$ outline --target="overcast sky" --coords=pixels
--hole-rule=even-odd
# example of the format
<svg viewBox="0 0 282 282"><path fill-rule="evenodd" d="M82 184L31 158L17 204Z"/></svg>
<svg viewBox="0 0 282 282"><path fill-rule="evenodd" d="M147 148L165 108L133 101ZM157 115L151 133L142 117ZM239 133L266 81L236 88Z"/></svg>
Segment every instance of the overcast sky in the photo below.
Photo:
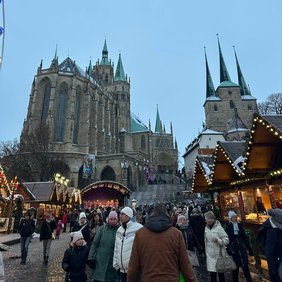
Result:
<svg viewBox="0 0 282 282"><path fill-rule="evenodd" d="M79 1L67 0L29 1L10 0L5 2L5 13L6 23L4 56L0 76L1 112L2 126L0 141L12 140L19 137L26 114L32 81L42 58L44 68L48 67L54 56L57 43L59 63L69 55L83 70L88 65L91 57L93 64L100 58L105 37L108 45L109 56L116 65L119 52L121 52L124 69L131 79L131 109L147 125L150 118L154 130L156 115L156 108L158 104L161 119L167 130L172 121L181 156L185 152L185 147L196 137L204 122L205 78L204 45L206 49L212 77L216 88L219 84L219 64L217 38L218 32L224 57L232 81L237 83L236 65L232 46L235 45L239 61L246 81L250 86L252 94L260 102L273 93L282 91L282 1L251 1L239 0L235 1L217 0L213 1L161 0L145 0L141 1L127 0L110 0L106 1L84 0ZM2 15L0 15L0 26L2 26Z"/></svg>

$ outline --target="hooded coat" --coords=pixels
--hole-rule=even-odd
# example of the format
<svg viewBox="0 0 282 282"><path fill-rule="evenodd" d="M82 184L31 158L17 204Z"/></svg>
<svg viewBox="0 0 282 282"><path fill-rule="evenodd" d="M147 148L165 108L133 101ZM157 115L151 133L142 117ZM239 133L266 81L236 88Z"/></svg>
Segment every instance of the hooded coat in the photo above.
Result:
<svg viewBox="0 0 282 282"><path fill-rule="evenodd" d="M154 214L149 216L145 226L140 229L136 232L127 274L127 282L134 282L138 281L138 274L141 274L141 278L142 282L157 282L161 281L172 282L179 281L179 271L183 274L185 281L194 282L198 281L189 261L185 244L181 232L172 226L169 216L164 214L160 215L152 213Z"/></svg>
<svg viewBox="0 0 282 282"><path fill-rule="evenodd" d="M207 226L205 228L205 246L207 265L207 270L210 272L216 272L216 268L215 268L218 257L219 259L220 253L220 247L224 247L228 245L229 241L228 236L222 227L219 221L216 220L214 224L211 228ZM214 238L215 238L219 239L217 243L214 242Z"/></svg>

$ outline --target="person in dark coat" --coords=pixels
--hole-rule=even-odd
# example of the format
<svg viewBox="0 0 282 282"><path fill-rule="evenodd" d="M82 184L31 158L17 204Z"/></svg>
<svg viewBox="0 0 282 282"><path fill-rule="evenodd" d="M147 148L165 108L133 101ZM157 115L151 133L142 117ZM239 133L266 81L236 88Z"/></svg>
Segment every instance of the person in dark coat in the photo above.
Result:
<svg viewBox="0 0 282 282"><path fill-rule="evenodd" d="M233 211L229 211L228 214L229 220L229 224L227 225L226 232L229 238L229 244L227 248L229 254L232 255L234 261L237 267L232 273L233 278L233 282L239 282L239 267L242 267L243 272L247 282L252 282L252 280L248 264L248 256L247 249L250 256L253 256L253 251L248 237L247 236L241 223L238 222L237 214Z"/></svg>
<svg viewBox="0 0 282 282"><path fill-rule="evenodd" d="M40 232L40 241L43 241L43 254L44 264L47 265L48 263L49 256L50 252L51 242L53 238L53 233L54 231L57 227L57 225L54 218L51 214L46 214L45 216L45 220L42 224Z"/></svg>
<svg viewBox="0 0 282 282"><path fill-rule="evenodd" d="M203 249L205 248L205 243L204 236L206 223L204 218L200 212L197 208L193 208L191 216L190 215L189 225L192 229L200 244Z"/></svg>
<svg viewBox="0 0 282 282"><path fill-rule="evenodd" d="M71 246L65 251L64 256L62 262L62 267L67 273L66 272L65 282L82 282L87 281L87 276L85 271L86 267L86 263L88 255L89 249L87 245L85 240L83 238L81 231L76 231L73 235L73 240L72 238Z"/></svg>
<svg viewBox="0 0 282 282"><path fill-rule="evenodd" d="M18 229L19 232L21 237L20 239L21 247L21 264L26 264L26 259L27 257L29 244L31 240L33 234L35 230L35 223L34 221L27 212L24 215L24 216L20 221Z"/></svg>
<svg viewBox="0 0 282 282"><path fill-rule="evenodd" d="M281 266L282 259L282 209L277 208L275 209L269 209L267 214L271 217L264 222L263 227L267 228L265 242L265 253L267 260L269 272L270 282L282 282L282 264ZM279 274L279 266L280 268L280 277Z"/></svg>
<svg viewBox="0 0 282 282"><path fill-rule="evenodd" d="M79 217L78 222L75 223L72 229L72 232L79 231L81 231L85 241L89 247L91 245L90 234L89 225L86 219L86 215L85 212L81 212L79 215Z"/></svg>

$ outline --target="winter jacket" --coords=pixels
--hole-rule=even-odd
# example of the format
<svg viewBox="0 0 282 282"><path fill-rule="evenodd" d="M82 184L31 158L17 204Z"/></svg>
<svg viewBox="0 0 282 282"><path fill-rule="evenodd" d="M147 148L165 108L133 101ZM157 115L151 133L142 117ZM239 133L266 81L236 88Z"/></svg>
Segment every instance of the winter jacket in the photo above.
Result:
<svg viewBox="0 0 282 282"><path fill-rule="evenodd" d="M67 272L65 281L78 282L86 281L87 277L85 271L85 265L87 260L88 254L89 249L87 245L83 245L85 246L75 247L71 247L66 250L62 261L62 268Z"/></svg>
<svg viewBox="0 0 282 282"><path fill-rule="evenodd" d="M116 234L117 230L119 226L113 227L107 224L100 227L92 243L91 248L89 252L88 259L91 260L96 259L96 264L95 268L92 273L92 278L99 281L115 281L117 274L116 270L113 267L113 263L114 249Z"/></svg>
<svg viewBox="0 0 282 282"><path fill-rule="evenodd" d="M18 229L19 233L21 236L22 237L28 237L32 235L34 233L35 229L35 224L34 220L30 218L26 220L25 218L22 218L20 221Z"/></svg>
<svg viewBox="0 0 282 282"><path fill-rule="evenodd" d="M57 228L57 225L55 221L53 220L49 222L45 220L42 224L40 232L40 241L43 240L47 240L52 239L52 235L53 231Z"/></svg>
<svg viewBox="0 0 282 282"><path fill-rule="evenodd" d="M113 260L113 266L116 270L120 269L121 272L126 273L127 273L129 260L131 255L132 247L135 236L136 231L143 227L142 225L136 222L135 222L130 221L126 223L126 229L122 226L119 227L117 231L115 243L114 255Z"/></svg>
<svg viewBox="0 0 282 282"><path fill-rule="evenodd" d="M160 282L158 281L174 282L179 281L179 272L181 271L186 281L193 282L197 281L195 274L189 261L186 248L183 237L180 231L173 227L169 218L170 217L160 217L151 215L146 222L145 226L138 230L136 233L132 249L131 257L129 263L127 275L127 282L134 282L138 281L138 274L141 273L142 279L141 277L142 282Z"/></svg>
<svg viewBox="0 0 282 282"><path fill-rule="evenodd" d="M264 222L263 227L267 228L265 242L265 253L267 260L270 278L271 282L281 282L281 279L279 278L277 270L280 263L282 263L282 231L273 224L270 219L268 219Z"/></svg>
<svg viewBox="0 0 282 282"><path fill-rule="evenodd" d="M214 225L211 228L208 226L205 227L205 247L207 266L207 270L210 272L216 272L215 266L218 258L219 258L220 254L220 247L224 247L224 248L228 245L229 241L228 236L222 227L219 221L215 221ZM216 244L213 240L217 237L218 241Z"/></svg>
<svg viewBox="0 0 282 282"><path fill-rule="evenodd" d="M205 224L206 226L204 217L200 214L190 215L189 225L192 229L194 232L194 233L202 247L203 248L205 247L204 240L205 226Z"/></svg>
<svg viewBox="0 0 282 282"><path fill-rule="evenodd" d="M234 227L233 223L230 222L227 226L226 228L226 232L228 236L229 240L229 244L227 248L229 254L232 255L233 259L237 266L237 267L242 266L248 265L248 257L247 250L248 250L250 255L254 255L248 238L241 223L238 223L239 230L238 235L234 235Z"/></svg>

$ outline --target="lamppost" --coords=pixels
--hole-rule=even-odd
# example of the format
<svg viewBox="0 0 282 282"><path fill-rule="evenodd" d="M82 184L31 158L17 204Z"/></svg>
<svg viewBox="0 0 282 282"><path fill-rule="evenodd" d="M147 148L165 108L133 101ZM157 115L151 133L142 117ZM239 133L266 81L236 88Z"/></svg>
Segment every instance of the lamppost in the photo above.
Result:
<svg viewBox="0 0 282 282"><path fill-rule="evenodd" d="M14 195L16 190L18 189L19 185L18 181L17 180L17 176L15 176L13 180L10 181L9 186L10 190L10 194L9 211L9 218L8 229L8 233L10 233L10 231L12 228L12 222L13 216L12 218L13 207Z"/></svg>

